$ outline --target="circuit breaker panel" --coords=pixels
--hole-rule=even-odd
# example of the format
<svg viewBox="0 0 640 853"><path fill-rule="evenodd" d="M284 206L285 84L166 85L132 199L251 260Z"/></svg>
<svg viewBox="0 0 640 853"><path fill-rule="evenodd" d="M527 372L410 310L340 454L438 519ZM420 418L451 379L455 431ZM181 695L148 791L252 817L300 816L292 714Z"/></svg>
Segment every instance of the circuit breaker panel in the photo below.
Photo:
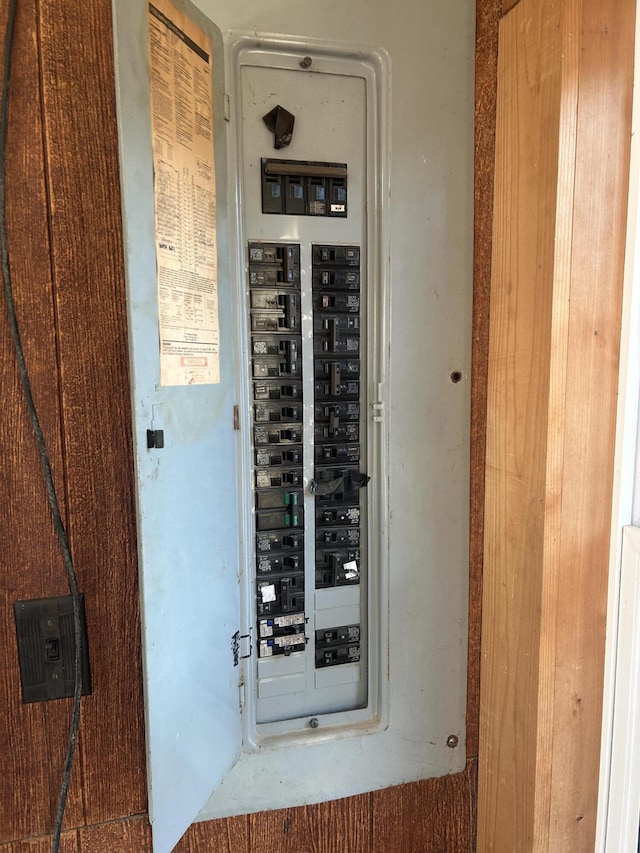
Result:
<svg viewBox="0 0 640 853"><path fill-rule="evenodd" d="M170 852L189 822L314 803L459 771L465 766L465 723L468 520L473 114L473 9L462 0L441 4L402 0L411 28L392 26L398 12L385 4L372 5L364 21L359 7L330 0L326 15L313 3L239 6L234 0L156 0L151 4L114 0L119 121L135 438L149 799L155 853ZM220 382L175 385L162 383L155 192L180 186L176 205L192 201L180 163L190 152L184 98L158 115L165 171L176 179L161 185L153 162L149 54L149 20L161 38L160 72L174 59L181 87L189 86L189 68L212 70L213 104L194 75L193 135L213 124L216 208L214 232L209 214L197 223L199 240L216 239ZM192 173L210 179L207 160L197 160ZM175 145L164 145L162 133L175 122ZM147 434L163 431L164 443L151 446ZM192 219L174 222L189 239ZM391 64L398 92L391 111Z"/></svg>
<svg viewBox="0 0 640 853"><path fill-rule="evenodd" d="M291 718L301 714L348 710L366 705L366 582L362 556L366 539L364 490L370 478L360 467L364 435L361 357L361 286L360 245L275 243L249 241L247 246L251 367L252 445L255 521L255 607L257 659L257 723ZM301 187L299 212L303 216L318 199L337 197L326 178L316 173L311 180L287 180L283 195L290 196L290 186ZM310 287L301 288L301 247L307 259ZM302 340L302 316L307 316L310 334ZM342 167L341 190L345 188L346 167ZM346 204L340 199L340 214L346 212ZM276 195L269 184L269 199ZM324 672L341 666L340 672Z"/></svg>
<svg viewBox="0 0 640 853"><path fill-rule="evenodd" d="M376 218L375 155L367 115L369 96L362 64L316 59L313 74L299 68L248 64L240 69L238 142L242 255L239 260L240 309L246 334L247 371L243 437L248 470L243 500L247 527L245 593L251 658L244 658L246 742L262 745L268 738L294 736L313 742L346 725L381 724L378 670L386 642L379 613L386 570L386 555L379 538L386 523L375 518L384 502L384 405L373 408L384 386L383 328L376 326L386 296L377 256L381 247L369 241L381 223ZM282 156L274 150L273 115L286 115L288 142Z"/></svg>

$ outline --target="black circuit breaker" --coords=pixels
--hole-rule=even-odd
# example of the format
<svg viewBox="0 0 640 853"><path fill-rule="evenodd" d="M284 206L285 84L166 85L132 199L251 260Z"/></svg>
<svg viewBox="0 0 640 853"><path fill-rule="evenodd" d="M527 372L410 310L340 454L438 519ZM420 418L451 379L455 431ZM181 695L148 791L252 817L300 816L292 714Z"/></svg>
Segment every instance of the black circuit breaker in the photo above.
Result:
<svg viewBox="0 0 640 853"><path fill-rule="evenodd" d="M360 625L349 625L329 629L316 631L315 643L316 667L321 668L346 663L357 663L360 659Z"/></svg>
<svg viewBox="0 0 640 853"><path fill-rule="evenodd" d="M347 164L341 163L285 160L281 159L263 158L261 162L262 170L262 213L267 214L284 214L298 216L347 217Z"/></svg>
<svg viewBox="0 0 640 853"><path fill-rule="evenodd" d="M361 312L360 287L360 250L358 246L314 245L312 251L314 384L314 478L315 502L315 589L359 584L361 568L361 527L360 488L366 480L360 473L361 376L360 347ZM354 625L315 631L315 663L318 668L360 661L360 626Z"/></svg>
<svg viewBox="0 0 640 853"><path fill-rule="evenodd" d="M306 647L304 537L305 527L313 537L315 563L307 580L320 590L361 584L361 489L368 478L361 473L361 331L360 250L359 246L312 245L312 294L305 296L312 308L313 344L303 356L301 331L302 303L299 244L250 242L248 248L249 259L253 442L256 552L255 583L259 658L302 652ZM331 628L315 636L315 666L324 667L360 661L360 625ZM312 488L315 498L314 516L305 520L303 469L304 452L303 429L305 413L302 384L308 370L313 372L314 399L306 404L313 413L313 446L308 449L314 469Z"/></svg>
<svg viewBox="0 0 640 853"><path fill-rule="evenodd" d="M249 264L253 434L255 485L256 555L255 580L259 657L286 655L305 649L304 576L304 528L302 420L300 268L300 245L294 244L248 243Z"/></svg>

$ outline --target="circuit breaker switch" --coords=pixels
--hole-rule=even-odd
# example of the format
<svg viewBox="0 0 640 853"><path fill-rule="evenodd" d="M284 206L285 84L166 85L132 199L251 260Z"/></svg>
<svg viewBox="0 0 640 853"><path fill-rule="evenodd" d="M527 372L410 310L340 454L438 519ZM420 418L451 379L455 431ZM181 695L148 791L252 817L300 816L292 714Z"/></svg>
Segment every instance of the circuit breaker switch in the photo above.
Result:
<svg viewBox="0 0 640 853"><path fill-rule="evenodd" d="M284 322L283 327L287 329L292 329L296 327L297 316L296 307L296 298L294 294L287 294L279 297L279 300L284 308Z"/></svg>
<svg viewBox="0 0 640 853"><path fill-rule="evenodd" d="M330 344L331 352L336 352L338 348L338 341L337 337L338 323L335 318L331 318L328 322L329 326L330 340Z"/></svg>
<svg viewBox="0 0 640 853"><path fill-rule="evenodd" d="M338 396L340 393L340 366L338 362L333 362L330 366L330 392L332 396Z"/></svg>
<svg viewBox="0 0 640 853"><path fill-rule="evenodd" d="M297 372L298 349L296 341L290 341L288 346L287 355L287 369L290 374L293 374Z"/></svg>

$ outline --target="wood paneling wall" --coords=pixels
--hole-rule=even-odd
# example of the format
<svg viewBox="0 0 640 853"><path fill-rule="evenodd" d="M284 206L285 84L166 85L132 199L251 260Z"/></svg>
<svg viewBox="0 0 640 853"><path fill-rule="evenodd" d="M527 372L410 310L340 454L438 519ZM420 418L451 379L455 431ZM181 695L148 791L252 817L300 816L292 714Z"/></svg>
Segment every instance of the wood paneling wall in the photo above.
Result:
<svg viewBox="0 0 640 853"><path fill-rule="evenodd" d="M110 7L109 0L19 0L12 73L7 182L10 262L26 356L87 611L94 694L83 699L81 732L65 821L62 853L143 853L151 848L147 818L130 410ZM478 90L476 276L472 458L471 604L469 657L468 762L465 773L331 803L194 825L177 848L183 853L301 853L457 853L475 848L485 390L496 52L499 0L482 0L478 7ZM43 853L48 850L69 726L70 700L25 705L21 703L12 602L67 593L66 580L47 505L39 463L21 395L3 302L0 314L0 502L0 639L5 653L0 678L0 853ZM4 39L8 3L0 2L0 37Z"/></svg>
<svg viewBox="0 0 640 853"><path fill-rule="evenodd" d="M594 849L597 803L619 349L631 119L635 0L521 0L500 23L486 465L485 544L478 848L482 850L588 851Z"/></svg>

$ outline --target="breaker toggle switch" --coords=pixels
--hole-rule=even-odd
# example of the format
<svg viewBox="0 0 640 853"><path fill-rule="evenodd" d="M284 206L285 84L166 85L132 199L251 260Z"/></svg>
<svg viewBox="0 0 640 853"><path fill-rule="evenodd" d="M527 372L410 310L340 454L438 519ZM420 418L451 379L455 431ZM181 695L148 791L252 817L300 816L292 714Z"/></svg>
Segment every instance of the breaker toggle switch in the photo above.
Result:
<svg viewBox="0 0 640 853"><path fill-rule="evenodd" d="M341 372L339 363L333 362L330 366L330 391L332 396L337 396L340 392L340 378Z"/></svg>
<svg viewBox="0 0 640 853"><path fill-rule="evenodd" d="M355 442L359 441L359 423L349 422L345 424L339 424L335 426L333 433L329 433L329 426L321 423L315 425L314 434L317 440L328 439L336 439L344 441L351 441Z"/></svg>
<svg viewBox="0 0 640 853"><path fill-rule="evenodd" d="M338 397L353 398L357 400L359 397L359 381L355 380L351 380L338 383L335 393L332 393L332 388L329 382L316 381L314 385L315 396L316 402L328 398Z"/></svg>
<svg viewBox="0 0 640 853"><path fill-rule="evenodd" d="M336 267L354 267L358 268L360 265L360 250L359 246L345 246L335 245L331 246L323 245L314 245L312 248L312 257L314 269L325 266Z"/></svg>
<svg viewBox="0 0 640 853"><path fill-rule="evenodd" d="M281 530L271 530L259 533L256 537L256 549L259 554L269 554L272 552L297 550L301 548L303 544L303 538L301 533L283 531Z"/></svg>
<svg viewBox="0 0 640 853"><path fill-rule="evenodd" d="M313 303L316 314L321 317L328 312L334 312L338 311L350 314L358 314L360 309L360 297L358 293L343 293L339 292L331 293L324 293L314 294Z"/></svg>
<svg viewBox="0 0 640 853"><path fill-rule="evenodd" d="M329 444L316 447L315 452L315 463L324 463L336 461L358 463L360 459L360 444Z"/></svg>
<svg viewBox="0 0 640 853"><path fill-rule="evenodd" d="M292 374L296 373L297 369L298 347L296 341L290 341L285 351L287 352L287 357L286 368L288 373Z"/></svg>
<svg viewBox="0 0 640 853"><path fill-rule="evenodd" d="M316 667L320 668L323 667L359 662L360 658L360 644L352 644L354 645L342 646L326 649L316 649Z"/></svg>
<svg viewBox="0 0 640 853"><path fill-rule="evenodd" d="M259 554L256 565L256 568L259 575L269 575L281 573L285 571L303 571L303 555L299 553L290 553L271 554Z"/></svg>
<svg viewBox="0 0 640 853"><path fill-rule="evenodd" d="M317 523L321 525L348 525L359 526L360 522L360 507L354 504L347 506L333 508L319 507L316 515Z"/></svg>
<svg viewBox="0 0 640 853"><path fill-rule="evenodd" d="M340 424L339 414L336 407L332 407L329 417L329 434L332 438L335 436Z"/></svg>
<svg viewBox="0 0 640 853"><path fill-rule="evenodd" d="M302 507L297 507L292 511L288 509L284 510L276 510L256 512L256 529L258 533L267 532L281 528L297 528L302 526L303 518Z"/></svg>
<svg viewBox="0 0 640 853"><path fill-rule="evenodd" d="M324 544L331 544L337 546L349 546L353 548L358 548L360 544L360 532L358 528L352 528L348 527L344 528L338 527L333 528L318 528L316 531L316 541L319 545Z"/></svg>
<svg viewBox="0 0 640 853"><path fill-rule="evenodd" d="M284 328L289 329L294 328L297 323L297 312L295 295L286 294L281 296L280 298L283 304L284 310L284 320L283 324Z"/></svg>
<svg viewBox="0 0 640 853"><path fill-rule="evenodd" d="M332 415L340 420L351 421L356 422L360 420L360 405L358 401L346 401L344 402L322 403L317 403L314 408L314 415L316 422L328 422Z"/></svg>

